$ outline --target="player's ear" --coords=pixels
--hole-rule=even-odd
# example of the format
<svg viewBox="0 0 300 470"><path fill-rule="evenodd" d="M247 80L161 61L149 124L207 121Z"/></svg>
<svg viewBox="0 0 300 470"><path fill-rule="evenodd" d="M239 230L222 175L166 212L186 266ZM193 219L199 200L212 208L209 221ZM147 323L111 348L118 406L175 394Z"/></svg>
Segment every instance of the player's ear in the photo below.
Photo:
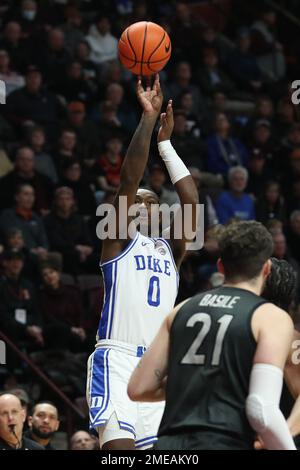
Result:
<svg viewBox="0 0 300 470"><path fill-rule="evenodd" d="M270 275L272 264L271 260L270 259L266 261L263 267L263 274L264 278L266 278Z"/></svg>
<svg viewBox="0 0 300 470"><path fill-rule="evenodd" d="M224 268L221 258L219 258L217 262L217 264L218 272L224 275Z"/></svg>

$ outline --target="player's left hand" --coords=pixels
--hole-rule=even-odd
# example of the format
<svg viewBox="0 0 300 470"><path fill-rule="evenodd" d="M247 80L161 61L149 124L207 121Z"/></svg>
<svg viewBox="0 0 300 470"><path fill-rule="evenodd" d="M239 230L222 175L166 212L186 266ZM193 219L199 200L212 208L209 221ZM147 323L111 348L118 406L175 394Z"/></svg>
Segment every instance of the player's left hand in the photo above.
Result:
<svg viewBox="0 0 300 470"><path fill-rule="evenodd" d="M161 125L159 129L158 136L158 142L161 142L165 140L170 140L170 138L172 134L174 126L174 121L172 104L172 100L169 100L166 110L166 112L161 114L160 117L160 123Z"/></svg>
<svg viewBox="0 0 300 470"><path fill-rule="evenodd" d="M138 79L137 88L137 96L140 103L144 111L144 115L155 118L156 119L160 112L163 100L163 95L162 93L158 74L156 74L154 83L152 87L147 86L145 91L143 88L141 78Z"/></svg>

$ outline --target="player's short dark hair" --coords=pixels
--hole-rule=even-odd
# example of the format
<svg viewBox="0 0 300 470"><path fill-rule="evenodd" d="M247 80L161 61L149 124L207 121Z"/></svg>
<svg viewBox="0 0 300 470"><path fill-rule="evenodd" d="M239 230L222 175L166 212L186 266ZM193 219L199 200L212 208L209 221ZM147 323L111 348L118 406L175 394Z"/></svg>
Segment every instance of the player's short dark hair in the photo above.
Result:
<svg viewBox="0 0 300 470"><path fill-rule="evenodd" d="M248 281L258 276L264 264L271 256L273 249L273 243L271 235L261 223L254 221L243 221L239 222L235 222L227 226L219 239L220 255L224 268L224 272L226 280L243 281Z"/></svg>
<svg viewBox="0 0 300 470"><path fill-rule="evenodd" d="M279 307L287 311L289 310L296 296L297 282L297 275L291 264L284 260L280 260L273 257L271 258L272 264L271 271L266 281L266 284L262 296Z"/></svg>

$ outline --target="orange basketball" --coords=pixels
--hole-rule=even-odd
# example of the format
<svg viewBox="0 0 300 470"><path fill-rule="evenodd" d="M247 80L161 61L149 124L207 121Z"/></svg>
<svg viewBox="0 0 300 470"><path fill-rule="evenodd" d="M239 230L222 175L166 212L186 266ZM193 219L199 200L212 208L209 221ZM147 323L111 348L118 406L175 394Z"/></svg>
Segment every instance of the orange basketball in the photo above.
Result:
<svg viewBox="0 0 300 470"><path fill-rule="evenodd" d="M123 32L119 41L119 56L123 66L135 74L145 76L154 74L162 70L168 61L171 55L171 41L166 31L160 26L152 22L141 21L131 25Z"/></svg>

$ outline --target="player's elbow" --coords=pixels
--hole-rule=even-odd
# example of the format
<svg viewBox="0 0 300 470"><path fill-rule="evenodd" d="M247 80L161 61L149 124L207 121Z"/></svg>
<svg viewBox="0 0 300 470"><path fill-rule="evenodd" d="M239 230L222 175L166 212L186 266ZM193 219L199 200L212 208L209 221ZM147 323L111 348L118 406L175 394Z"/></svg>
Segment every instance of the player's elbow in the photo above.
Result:
<svg viewBox="0 0 300 470"><path fill-rule="evenodd" d="M130 380L130 381L127 388L127 393L129 397L132 401L142 401L143 396L144 392L144 387L135 380Z"/></svg>
<svg viewBox="0 0 300 470"><path fill-rule="evenodd" d="M251 426L257 433L261 433L265 430L267 425L264 414L264 403L258 395L254 394L249 394L246 400L246 412L248 420Z"/></svg>

